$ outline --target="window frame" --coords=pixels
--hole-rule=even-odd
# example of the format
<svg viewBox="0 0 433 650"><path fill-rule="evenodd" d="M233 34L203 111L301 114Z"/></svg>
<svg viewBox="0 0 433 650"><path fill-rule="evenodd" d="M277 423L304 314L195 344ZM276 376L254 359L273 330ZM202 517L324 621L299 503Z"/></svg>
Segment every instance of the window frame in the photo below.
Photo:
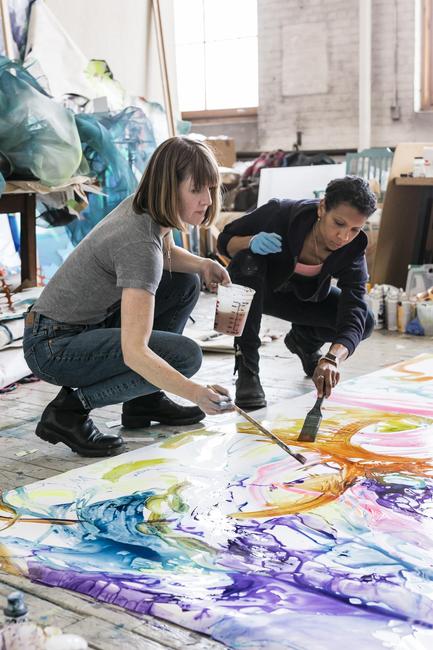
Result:
<svg viewBox="0 0 433 650"><path fill-rule="evenodd" d="M241 108L219 109L211 109L196 111L184 111L181 113L182 119L189 120L200 120L209 118L216 119L225 118L238 119L242 119L246 117L255 117L258 113L258 107L239 107Z"/></svg>
<svg viewBox="0 0 433 650"><path fill-rule="evenodd" d="M185 120L194 121L210 119L217 120L227 118L235 120L247 117L256 117L258 113L258 109L259 99L257 106L247 106L218 109L206 109L181 111L181 118ZM209 41L204 40L199 42L205 47L207 42L220 42L215 40ZM256 37L258 48L258 34L257 32ZM175 49L177 48L177 44L175 41ZM256 6L258 11L257 4L258 0L256 0ZM205 93L205 103L206 101L206 91Z"/></svg>

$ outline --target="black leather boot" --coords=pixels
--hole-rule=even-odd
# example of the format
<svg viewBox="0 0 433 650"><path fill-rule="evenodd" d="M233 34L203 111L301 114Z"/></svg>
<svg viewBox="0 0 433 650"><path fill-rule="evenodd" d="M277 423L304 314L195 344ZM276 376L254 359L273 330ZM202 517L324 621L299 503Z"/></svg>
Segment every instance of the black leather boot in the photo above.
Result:
<svg viewBox="0 0 433 650"><path fill-rule="evenodd" d="M206 414L197 406L182 406L173 401L161 391L145 395L128 401L123 404L122 419L122 426L129 428L136 428L149 427L152 421L165 425L179 426L193 424L202 420Z"/></svg>
<svg viewBox="0 0 433 650"><path fill-rule="evenodd" d="M239 407L246 411L253 411L265 407L267 404L264 392L260 382L259 373L257 365L249 363L240 352L236 352L235 373L237 369L238 376L236 382L236 389L235 404Z"/></svg>
<svg viewBox="0 0 433 650"><path fill-rule="evenodd" d="M113 433L101 433L89 417L89 411L84 406L74 390L70 388L63 387L57 396L46 407L36 428L36 435L42 439L53 444L61 442L68 446L71 450L80 455L90 457L111 456L124 450L124 441L120 435Z"/></svg>
<svg viewBox="0 0 433 650"><path fill-rule="evenodd" d="M318 362L322 355L317 351L307 351L303 348L301 343L292 330L285 336L284 342L286 346L292 353L297 355L300 358L304 372L307 377L312 377Z"/></svg>

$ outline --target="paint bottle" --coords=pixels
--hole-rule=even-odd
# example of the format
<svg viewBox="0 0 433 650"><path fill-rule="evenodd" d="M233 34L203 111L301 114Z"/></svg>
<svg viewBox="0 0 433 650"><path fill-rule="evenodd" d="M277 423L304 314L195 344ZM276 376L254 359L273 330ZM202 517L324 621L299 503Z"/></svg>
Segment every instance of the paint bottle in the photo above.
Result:
<svg viewBox="0 0 433 650"><path fill-rule="evenodd" d="M0 631L0 647L9 650L88 650L88 643L81 637L74 634L62 634L61 628L51 627L43 628L27 620L28 611L24 601L24 597L21 592L15 591L8 596L7 600L7 604L3 611L6 621L5 625Z"/></svg>
<svg viewBox="0 0 433 650"><path fill-rule="evenodd" d="M397 311L397 323L399 332L404 333L406 330L407 325L412 318L412 305L405 292L401 290L399 297Z"/></svg>
<svg viewBox="0 0 433 650"><path fill-rule="evenodd" d="M423 156L418 156L413 158L413 176L414 178L419 177L425 177L424 158Z"/></svg>
<svg viewBox="0 0 433 650"><path fill-rule="evenodd" d="M398 331L397 320L398 296L398 291L394 289L389 289L386 296L385 300L386 322L386 326L389 331Z"/></svg>
<svg viewBox="0 0 433 650"><path fill-rule="evenodd" d="M379 285L375 285L369 294L369 298L370 306L374 319L374 329L378 330L384 328L384 309L383 290Z"/></svg>

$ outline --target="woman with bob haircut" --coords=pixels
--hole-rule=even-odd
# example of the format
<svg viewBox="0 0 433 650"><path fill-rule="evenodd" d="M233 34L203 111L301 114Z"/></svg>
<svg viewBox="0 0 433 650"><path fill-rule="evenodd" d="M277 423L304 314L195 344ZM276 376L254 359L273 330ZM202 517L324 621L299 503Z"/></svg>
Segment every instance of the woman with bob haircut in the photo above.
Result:
<svg viewBox="0 0 433 650"><path fill-rule="evenodd" d="M175 245L172 235L173 227L185 231L186 225L211 225L219 207L219 172L213 153L203 143L183 137L174 137L163 142L153 153L135 195L127 198L99 223L79 244L51 279L27 315L23 346L26 360L33 374L48 382L62 387L57 396L47 405L36 428L36 435L52 444L63 443L82 456L108 456L124 450L121 434L100 432L88 415L92 409L123 402L122 423L125 427L148 427L152 421L175 426L195 423L221 411L220 402L226 402L227 391L219 386L221 394L190 380L201 366L201 350L195 342L182 335L185 324L198 299L201 282L214 291L219 283L230 284L228 273L217 262L199 257ZM163 391L168 391L195 404L191 406L179 405L167 397Z"/></svg>

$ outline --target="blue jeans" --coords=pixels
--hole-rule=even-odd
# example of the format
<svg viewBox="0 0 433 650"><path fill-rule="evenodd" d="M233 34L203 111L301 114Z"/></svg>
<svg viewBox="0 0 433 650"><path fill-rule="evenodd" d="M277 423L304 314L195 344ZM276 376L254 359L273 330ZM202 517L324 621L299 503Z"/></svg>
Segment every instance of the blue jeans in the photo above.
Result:
<svg viewBox="0 0 433 650"><path fill-rule="evenodd" d="M89 409L122 402L157 391L156 387L125 365L121 349L120 306L118 310L98 324L86 325L62 323L33 312L29 314L35 321L25 327L23 345L25 358L32 372L38 377L52 384L78 388L78 394L84 406ZM194 375L201 366L202 356L199 346L192 340L181 335L189 316L199 297L200 284L198 275L164 272L155 297L155 311L153 329L149 342L149 348L186 377Z"/></svg>

